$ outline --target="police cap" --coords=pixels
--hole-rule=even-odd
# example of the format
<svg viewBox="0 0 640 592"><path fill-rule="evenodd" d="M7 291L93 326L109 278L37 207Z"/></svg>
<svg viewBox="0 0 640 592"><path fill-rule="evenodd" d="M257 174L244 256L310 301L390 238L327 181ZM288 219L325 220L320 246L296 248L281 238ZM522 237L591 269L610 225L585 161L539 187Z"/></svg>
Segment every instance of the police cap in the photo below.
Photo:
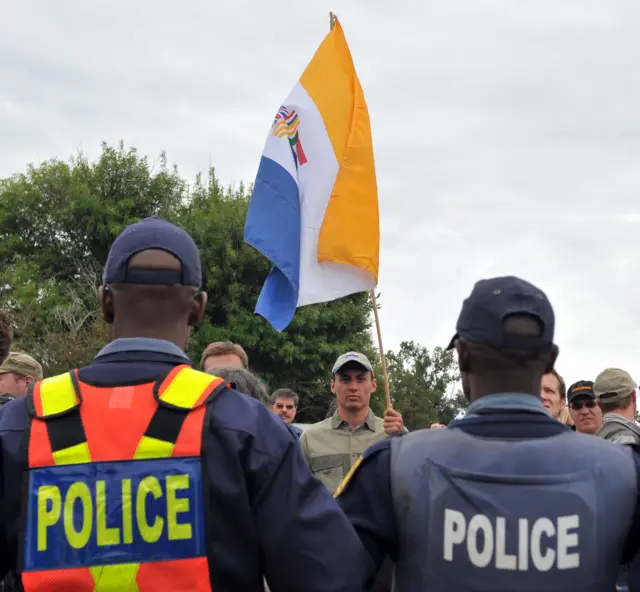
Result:
<svg viewBox="0 0 640 592"><path fill-rule="evenodd" d="M188 233L165 220L152 216L129 226L116 238L110 250L105 268L103 279L105 284L121 283L170 285L177 284L200 287L202 279L200 256L196 244ZM136 254L147 250L162 250L177 258L181 263L181 270L165 269L156 269L129 268L129 261Z"/></svg>
<svg viewBox="0 0 640 592"><path fill-rule="evenodd" d="M547 296L539 288L517 277L507 276L478 281L464 303L456 325L456 332L447 349L453 349L456 340L460 339L495 349L510 348L535 352L546 352L552 350L555 320L553 310ZM541 334L537 336L529 336L507 333L503 329L505 319L511 315L527 315L536 319L541 325Z"/></svg>

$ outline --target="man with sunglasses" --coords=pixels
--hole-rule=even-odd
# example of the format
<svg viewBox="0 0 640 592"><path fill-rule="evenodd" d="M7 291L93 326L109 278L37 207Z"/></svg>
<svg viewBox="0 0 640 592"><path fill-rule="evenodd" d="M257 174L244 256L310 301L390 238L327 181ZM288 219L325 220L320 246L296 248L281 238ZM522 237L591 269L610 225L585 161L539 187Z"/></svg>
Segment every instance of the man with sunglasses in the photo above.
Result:
<svg viewBox="0 0 640 592"><path fill-rule="evenodd" d="M272 411L281 418L284 422L288 424L299 438L302 433L302 429L292 424L295 418L299 401L299 395L292 390L287 388L282 388L277 390L271 395Z"/></svg>
<svg viewBox="0 0 640 592"><path fill-rule="evenodd" d="M570 386L567 393L569 410L570 415L574 425L572 429L577 432L596 436L602 427L602 412L598 404L596 396L593 388L594 382L582 380L575 383Z"/></svg>

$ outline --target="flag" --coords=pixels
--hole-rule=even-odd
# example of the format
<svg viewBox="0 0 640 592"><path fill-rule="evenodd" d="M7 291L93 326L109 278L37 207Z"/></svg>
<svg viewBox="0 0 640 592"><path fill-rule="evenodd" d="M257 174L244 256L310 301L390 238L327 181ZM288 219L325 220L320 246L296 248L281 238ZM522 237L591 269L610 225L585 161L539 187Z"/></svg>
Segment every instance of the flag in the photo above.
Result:
<svg viewBox="0 0 640 592"><path fill-rule="evenodd" d="M379 261L379 221L377 187L369 116L363 93L342 28L337 22L322 43L296 85L276 113L263 151L245 224L245 240L268 258L273 265L260 294L255 311L269 321L276 330L281 331L290 323L298 307L333 300L347 295L370 290L377 285Z"/></svg>

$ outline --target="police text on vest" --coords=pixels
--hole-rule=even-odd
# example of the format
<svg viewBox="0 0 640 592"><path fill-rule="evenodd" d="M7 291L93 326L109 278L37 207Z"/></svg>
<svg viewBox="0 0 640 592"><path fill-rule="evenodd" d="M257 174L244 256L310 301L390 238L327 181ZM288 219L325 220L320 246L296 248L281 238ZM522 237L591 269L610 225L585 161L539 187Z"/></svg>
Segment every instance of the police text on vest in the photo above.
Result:
<svg viewBox="0 0 640 592"><path fill-rule="evenodd" d="M25 571L86 567L112 564L175 560L201 556L206 552L205 545L201 461L199 457L168 458L102 462L38 468L31 469L28 488L27 532L24 548Z"/></svg>
<svg viewBox="0 0 640 592"><path fill-rule="evenodd" d="M445 509L444 522L444 559L450 562L454 561L454 548L458 545L466 545L466 555L473 566L484 568L492 564L498 570L523 571L533 570L545 572L554 568L562 570L579 568L580 562L578 531L580 524L579 514L563 516L553 519L542 517L532 521L525 518L517 519L517 527L509 530L507 525L516 526L510 522L515 520L499 516L493 519L481 514L475 514L468 522L463 513L450 509ZM513 531L513 541L507 539L507 530ZM512 551L518 550L517 553L507 553L507 547Z"/></svg>

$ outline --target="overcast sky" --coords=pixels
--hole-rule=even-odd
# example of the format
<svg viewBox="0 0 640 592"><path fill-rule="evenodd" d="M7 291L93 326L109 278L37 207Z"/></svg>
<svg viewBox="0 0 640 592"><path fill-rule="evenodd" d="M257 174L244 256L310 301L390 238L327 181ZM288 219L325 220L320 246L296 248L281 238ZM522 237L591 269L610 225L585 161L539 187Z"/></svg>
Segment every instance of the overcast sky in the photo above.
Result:
<svg viewBox="0 0 640 592"><path fill-rule="evenodd" d="M607 365L622 366L640 380L640 259L637 254L640 217L640 82L638 73L640 5L636 0L529 0L398 0L394 4L378 0L250 1L215 2L201 1L67 0L63 1L0 0L0 177L24 170L25 165L56 156L66 159L80 150L97 157L102 140L135 146L153 162L162 149L189 180L212 163L223 183L252 182L272 118L327 32L329 9L339 14L366 96L372 121L381 209L381 317L385 347L394 349L404 339L430 346L445 345L452 334L461 304L478 278L515 273L545 289L556 311L559 370L569 382L592 378Z"/></svg>

